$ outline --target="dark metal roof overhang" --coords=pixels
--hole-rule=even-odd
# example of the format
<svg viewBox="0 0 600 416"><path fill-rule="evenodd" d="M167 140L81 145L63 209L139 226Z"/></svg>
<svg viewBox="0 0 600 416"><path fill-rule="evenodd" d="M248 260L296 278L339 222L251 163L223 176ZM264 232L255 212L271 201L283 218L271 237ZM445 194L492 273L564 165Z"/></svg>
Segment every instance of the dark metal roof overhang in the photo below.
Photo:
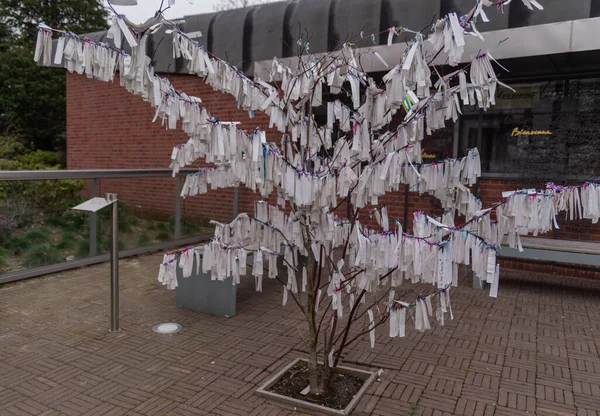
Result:
<svg viewBox="0 0 600 416"><path fill-rule="evenodd" d="M360 39L361 30L369 39L359 43L375 47L380 46L392 65L400 58L405 40L412 35L396 36L392 48L385 46L387 35L378 35L391 26L403 26L419 31L436 19L452 10L463 14L473 6L475 0L342 0L289 0L222 12L187 16L180 28L185 32L201 31L203 35L200 40L211 52L244 70L249 75L253 74L255 64L277 57L292 57L295 53L297 40L301 37L310 42L310 53L321 53L334 49L347 39ZM478 28L486 39L485 44L496 59L511 59L523 57L575 53L597 49L600 38L600 21L594 18L600 17L600 0L543 0L544 11L531 12L519 1L514 0L502 13L489 9L490 23L479 23ZM162 29L149 38L147 53L158 73L187 73L185 61L173 59L171 36ZM466 61L476 51L477 42L470 42L464 56ZM105 31L87 35L94 40L107 41ZM494 51L493 44L507 37L508 41ZM370 71L382 71L374 60ZM374 34L375 45L371 44L370 34Z"/></svg>

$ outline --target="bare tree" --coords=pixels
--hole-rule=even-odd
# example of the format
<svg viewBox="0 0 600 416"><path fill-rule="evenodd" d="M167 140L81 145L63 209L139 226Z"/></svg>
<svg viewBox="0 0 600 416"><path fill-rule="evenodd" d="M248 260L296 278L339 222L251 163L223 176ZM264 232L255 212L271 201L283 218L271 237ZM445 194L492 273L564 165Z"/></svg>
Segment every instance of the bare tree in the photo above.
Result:
<svg viewBox="0 0 600 416"><path fill-rule="evenodd" d="M444 51L451 66L459 66L467 34L482 38L476 27L478 15L487 20L482 8L493 3L477 0L474 8L462 17L453 12L414 35L395 67L378 83L363 70L360 58L385 60L376 52L356 48L361 39L347 39L335 51L319 56L309 55L309 39L298 39L298 64L288 67L275 60L269 75L273 85L258 79L251 80L232 65L214 55L174 26L172 30L175 55L188 60L188 69L214 88L233 95L242 110L265 112L283 137L269 141L264 130L246 132L212 117L196 98L174 89L168 80L155 75L145 54L146 32L122 30L134 53L130 57L103 44L63 34L64 49L54 60L72 71L105 81L112 81L117 67L123 87L147 100L170 130L181 126L190 137L188 142L174 148L171 156L174 175L183 167L203 158L215 165L187 176L181 196L194 196L214 189L244 185L264 198L277 196L277 206L258 200L253 214L239 214L230 224L215 223L215 235L208 243L164 255L158 279L173 290L177 285L177 268L190 277L193 264L216 280L237 282L246 273L247 255L254 255L251 273L258 291L262 291L263 276L283 283L283 304L293 300L307 320L301 332L309 356L310 394L319 395L331 390L336 367L349 347L367 335L374 346L376 328L387 325L391 337L404 337L406 324L412 320L417 331L430 329L430 318L443 325L446 314L452 319L449 290L458 280L458 266L470 267L476 276L491 284L490 296L497 296L499 278L496 251L506 234L509 246L520 247L520 235L548 233L557 211L569 211L571 217L599 219L598 199L590 186L581 188L582 205L576 187L508 192L502 201L485 210L469 190L481 173L478 150L472 148L466 157L423 164L421 144L427 134L458 120L462 105L477 105L485 110L494 104L497 88L508 87L496 78L490 53L480 52L464 68L445 74L433 61ZM412 234L387 212L400 197L384 199L385 195L403 188L434 195L446 211L435 219L416 211ZM34 59L45 65L52 63L52 29L41 25ZM314 109L323 106L327 111L327 123L317 123ZM405 28L389 28L388 43L403 32L411 32ZM430 289L417 292L408 282L429 284ZM252 2L227 0L221 3L245 7ZM403 120L399 127L389 128L394 114ZM285 273L281 276L276 265L278 257L284 261ZM158 12L157 19L169 24ZM464 220L455 225L455 216Z"/></svg>

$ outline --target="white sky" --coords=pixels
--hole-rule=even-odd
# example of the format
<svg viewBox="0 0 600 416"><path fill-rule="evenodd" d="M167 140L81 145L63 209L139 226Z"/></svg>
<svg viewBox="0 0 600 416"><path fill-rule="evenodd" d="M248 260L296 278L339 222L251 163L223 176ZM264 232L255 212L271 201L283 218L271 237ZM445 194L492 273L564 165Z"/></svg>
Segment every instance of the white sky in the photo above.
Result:
<svg viewBox="0 0 600 416"><path fill-rule="evenodd" d="M210 13L214 11L213 6L219 0L177 0L173 6L165 13L166 17L170 19L179 18L188 15ZM118 13L127 15L128 19L136 23L142 23L148 18L152 17L161 4L161 0L137 0L137 6L114 6ZM165 0L165 4L169 1Z"/></svg>

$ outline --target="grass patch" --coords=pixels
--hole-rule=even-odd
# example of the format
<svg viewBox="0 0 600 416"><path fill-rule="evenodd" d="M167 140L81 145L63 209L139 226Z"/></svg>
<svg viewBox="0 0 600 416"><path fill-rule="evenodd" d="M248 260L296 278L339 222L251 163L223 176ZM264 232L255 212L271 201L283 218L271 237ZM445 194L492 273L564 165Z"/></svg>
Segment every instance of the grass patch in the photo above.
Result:
<svg viewBox="0 0 600 416"><path fill-rule="evenodd" d="M118 218L118 231L121 233L126 233L131 232L132 224L129 218L122 215L121 214Z"/></svg>
<svg viewBox="0 0 600 416"><path fill-rule="evenodd" d="M89 240L82 240L76 243L75 254L76 258L84 258L89 256L90 245Z"/></svg>
<svg viewBox="0 0 600 416"><path fill-rule="evenodd" d="M150 235L149 237L148 233L144 232L144 233L139 234L137 240L137 245L138 247L142 247L150 244L151 240Z"/></svg>
<svg viewBox="0 0 600 416"><path fill-rule="evenodd" d="M31 247L32 243L28 240L22 237L16 237L10 242L9 249L14 255L19 255L25 252Z"/></svg>
<svg viewBox="0 0 600 416"><path fill-rule="evenodd" d="M23 238L33 245L35 244L48 243L49 243L51 238L49 233L45 231L37 230L33 230L28 232L23 235Z"/></svg>
<svg viewBox="0 0 600 416"><path fill-rule="evenodd" d="M63 261L63 256L60 250L48 242L36 244L30 247L26 254L25 263L26 267L37 267L59 263Z"/></svg>
<svg viewBox="0 0 600 416"><path fill-rule="evenodd" d="M132 214L128 216L128 222L130 226L135 227L139 226L140 222L139 218L136 215Z"/></svg>
<svg viewBox="0 0 600 416"><path fill-rule="evenodd" d="M156 235L156 239L160 241L168 241L170 238L169 232L165 231L159 231Z"/></svg>
<svg viewBox="0 0 600 416"><path fill-rule="evenodd" d="M50 226L61 227L65 226L65 222L66 222L63 215L55 213L49 213L51 214L47 214L44 218L44 222Z"/></svg>
<svg viewBox="0 0 600 416"><path fill-rule="evenodd" d="M197 224L184 219L181 224L182 228L182 233L185 235L195 234L195 233L199 232L200 228L201 227Z"/></svg>
<svg viewBox="0 0 600 416"><path fill-rule="evenodd" d="M84 212L74 211L66 211L60 216L61 222L61 228L65 230L77 232L81 233L84 229L86 232L89 228L89 214Z"/></svg>
<svg viewBox="0 0 600 416"><path fill-rule="evenodd" d="M0 268L3 268L7 266L8 264L6 257L6 250L0 248Z"/></svg>
<svg viewBox="0 0 600 416"><path fill-rule="evenodd" d="M70 231L62 231L59 243L56 245L57 249L62 250L72 250L77 246L78 238L76 234Z"/></svg>
<svg viewBox="0 0 600 416"><path fill-rule="evenodd" d="M100 245L99 247L100 251L105 252L109 252L111 249L111 240L110 236L107 238L102 240ZM118 245L118 250L121 251L125 249L126 247L124 242L120 239L119 238Z"/></svg>

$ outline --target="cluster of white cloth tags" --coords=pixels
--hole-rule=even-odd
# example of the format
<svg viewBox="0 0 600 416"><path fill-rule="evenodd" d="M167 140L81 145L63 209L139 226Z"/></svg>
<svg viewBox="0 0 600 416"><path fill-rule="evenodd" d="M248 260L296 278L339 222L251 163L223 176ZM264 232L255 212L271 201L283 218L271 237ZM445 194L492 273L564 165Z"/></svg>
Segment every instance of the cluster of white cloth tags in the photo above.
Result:
<svg viewBox="0 0 600 416"><path fill-rule="evenodd" d="M349 249L344 260L349 275L358 270L365 270L355 280L356 288L372 291L380 285L379 277L394 269L390 277L393 287L398 286L405 279L415 282L430 283L440 288L457 282L458 264L470 266L476 276L491 284L490 295L496 297L499 283L496 253L505 236L507 245L522 250L519 236L543 234L558 226L555 215L563 211L569 219L585 218L597 222L600 211L600 184L587 183L580 187L571 186L565 187L548 184L545 191L523 190L504 193L505 200L494 207L479 211L472 216L467 226L458 229L454 224L455 213L450 209L440 218L433 218L419 212L415 213L413 235L406 234L398 221L390 223L385 206L373 212L381 230L376 230L357 222L353 228L350 222L326 210L304 211L299 217L287 215L277 207L261 201L257 203L255 217L242 214L229 224L217 224L214 239L201 248L211 259L202 260L203 272L211 271L213 278L220 281L233 276L233 284L239 283L239 277L245 273L245 246L256 243L254 266L269 263L269 277L276 277L275 261L281 246L285 246L284 257L288 271L287 290L295 292L298 286L295 282L298 272L306 279L306 271L298 271L298 255L306 256L301 224L310 223L313 231L311 253L318 261L322 261L322 254L329 256L349 239ZM174 254L166 254L163 265L173 264L170 274L161 268L161 281L173 288L176 284ZM179 267L185 270L183 277L190 276L194 250L181 253ZM262 287L262 266L252 272L257 279L257 291ZM343 285L343 274L339 274L340 282L349 292L355 285ZM238 264L232 261L237 258L244 261ZM305 288L305 279L299 287ZM491 221L492 212L497 220ZM330 297L337 293L329 291Z"/></svg>
<svg viewBox="0 0 600 416"><path fill-rule="evenodd" d="M283 305L287 303L290 292L296 294L307 290L307 271L299 258L313 255L321 264L325 264L325 256L333 257L333 250L341 247L350 239L349 249L345 258L338 261L336 270L330 278L327 290L317 290L316 309L327 303L326 296L331 299L332 308L339 317L343 317L345 308L348 312L353 307L357 294L363 290L373 292L384 286L400 286L405 279L414 282L430 283L438 288L434 294L418 299L413 305L396 301L392 292L388 305L394 315L394 324L389 333L404 336L404 318L406 309L416 308L415 327L419 330L428 329L432 298L438 298L438 311L435 317L443 322L445 312L451 311L449 294L451 285L457 285L457 268L452 266L453 257L458 257L450 250L453 242L436 243L434 239L421 238L404 233L398 222L393 232L377 232L357 222L354 227L346 220L340 218L331 213L322 213L320 219L306 212L300 217L288 215L276 206L261 201L256 203L255 217L241 214L228 224L216 223L215 234L211 241L201 246L187 248L177 253L166 253L160 266L158 280L170 289L177 288L177 268L181 268L181 277L186 278L192 275L195 267L196 274L210 273L212 280L225 280L231 278L232 284L240 284L240 277L248 274L247 255L253 255L251 271L257 291L262 291L264 275L271 279L280 278L277 263L278 256L282 257L287 274L283 294ZM302 221L327 225L315 228L310 253L304 248ZM380 278L391 270L395 270L387 279ZM475 243L474 239L463 243L462 247ZM418 309L423 301L424 312ZM255 244L256 248L248 248L248 244ZM461 265L466 256L461 254ZM480 257L475 255L473 264Z"/></svg>
<svg viewBox="0 0 600 416"><path fill-rule="evenodd" d="M437 296L436 318L443 322L444 313L450 311L449 288L456 282L457 264L469 265L479 278L491 284L490 296L497 295L498 281L496 250L506 233L510 244L519 246L519 235L548 231L558 207L553 204L557 199L517 191L494 209L483 210L468 188L480 174L479 154L473 149L466 158L422 165L420 145L426 134L444 127L447 120L456 121L463 105L476 105L485 110L494 104L498 81L491 64L494 59L487 51L472 57L469 83L465 69L441 77L433 86L424 37L417 33L397 66L386 75L382 88L359 67L362 52L349 43L330 55L302 57L296 71L274 59L269 81L281 81L278 88L259 79L249 80L237 68L207 52L205 48L175 27L173 31L174 57L187 60L190 73L196 74L215 89L232 95L240 108L249 112L264 111L270 118L270 126L283 133L280 147L269 141L260 128L249 134L210 115L199 99L174 89L167 79L157 76L146 53L150 26L133 34L126 19L117 15L109 33L117 47L62 32L53 63L88 77L111 82L118 70L121 86L148 102L155 110L154 120L160 118L168 130L180 127L191 137L187 143L174 148L171 156L173 173L201 158L216 165L188 177L181 195L195 195L209 189L244 184L265 197L275 190L282 207L288 199L297 210L290 216L274 206L259 203L254 217L240 215L230 224L217 224L214 239L204 245L165 255L158 279L172 290L177 284L177 267L181 268L183 276L210 271L213 280L232 279L234 285L247 272L246 257L250 252L257 291L262 289L263 270L268 263L268 277L279 279L276 260L282 244L285 248L282 256L287 272L283 303L290 293L306 291L307 271L300 266L299 257L312 255L322 266L335 250L348 242L347 253L331 274L326 294L338 316L344 316L344 309L354 304L356 291L374 292L384 283L396 287L405 280L432 284L437 290L432 296L419 297L414 304L405 304L390 297L390 336L403 335L407 310L415 310L415 329L426 330L433 312L432 301ZM352 223L330 212L339 199L349 195L354 208L380 204L378 198L407 184L414 190L435 195L448 211L439 219L416 213L413 236L403 232L400 222L390 223L385 206L372 211L381 229L375 230L361 224L362 218ZM450 13L434 25L426 41L448 54L450 65L457 65L463 54L465 33L480 37L473 16L487 21L482 6L490 6L492 2L481 0L465 17ZM43 66L52 63L52 29L40 24L34 59ZM342 92L342 85L349 85L351 105L322 101L325 87L332 93ZM310 114L307 104L327 107L327 124L320 126ZM402 107L407 113L399 128L384 132L393 115ZM456 212L468 217L467 227L455 227L453 223ZM132 48L131 56L119 49L123 36ZM562 206L577 211L570 198ZM596 218L588 205L583 214ZM346 136L332 138L336 128ZM327 297L319 291L317 304ZM373 329L373 311L367 311ZM308 231L311 243L307 248L305 238ZM523 0L526 4L535 6L534 0ZM248 249L248 240L257 247ZM458 85L449 85L457 77ZM497 221L489 219L493 211Z"/></svg>
<svg viewBox="0 0 600 416"><path fill-rule="evenodd" d="M217 90L233 95L241 108L251 111L265 111L271 118L271 127L276 126L279 131L290 134L293 141L299 140L310 152L316 153L321 146L332 147L331 132L333 120L339 120L342 131L353 131L351 148L363 161L398 148L394 140L381 140L373 149L373 134L388 122L401 103L408 102L407 124L400 129L408 129L412 123L420 123L408 141L411 146L423 140L424 124L428 133L444 126L444 120L455 119L460 108L455 108L456 94L459 88L465 103L475 103L468 97L493 96L497 79L489 62L490 54L481 54L473 59L472 68L485 68L472 74L471 83L461 82L460 86L449 88L449 76L440 79L434 92L430 91L430 77L421 46L422 38L420 34L406 53L402 62L386 76L386 90L378 89L374 80L357 68L358 51L347 44L338 53L303 63L311 69L298 74L274 60L271 76L283 78L280 92L273 86L258 79L251 81L230 64L209 54L201 44L192 40L178 30L173 30L174 53L188 60L190 73L196 73ZM198 99L175 90L168 80L155 75L150 63L151 59L145 54L148 34L130 41L132 52L131 56L107 44L79 38L69 32L64 32L59 40L54 62L63 65L69 70L105 81L112 81L117 68L121 74L120 81L130 92L140 96L156 108L155 121L159 116L170 130L176 128L179 121L191 138L197 138L196 153L202 155L208 149L218 148L225 135L224 126L217 122L200 105ZM322 82L335 91L345 80L351 85L355 111L338 102L328 103L328 124L322 127L302 113L306 100L311 99L314 106L322 104ZM48 40L52 35L51 28L40 26L36 59L41 64L48 64L46 57L51 51ZM434 39L442 27L453 27L453 19L448 17L439 21L429 38ZM121 18L116 18L126 38L133 36ZM360 105L360 85L366 88L365 103ZM399 136L399 131L377 133L380 137ZM416 149L413 161L418 163L420 149ZM186 164L174 162L178 167Z"/></svg>
<svg viewBox="0 0 600 416"><path fill-rule="evenodd" d="M261 143L259 135L250 140L244 138L237 146L239 152L230 159L229 163L210 168L202 168L196 173L187 175L181 191L182 197L207 193L209 189L225 188L242 184L255 191L260 191L264 198L277 189L282 206L289 198L297 205L322 209L335 207L339 199L351 194L351 202L360 209L370 203L377 206L380 197L391 191L398 191L401 185L408 185L415 191L432 194L441 201L444 209L454 209L463 216L470 217L481 209L481 201L474 197L465 185L472 185L481 174L480 160L477 149L472 149L466 157L459 159L448 159L438 163L415 165L406 162L405 151L391 152L378 162L363 168L359 165L351 167L350 152L339 151L340 156L333 166L321 163L321 158L316 158L313 173L296 168L283 157L277 148ZM178 152L186 152L191 148L181 147ZM340 147L348 148L347 142L342 141ZM282 145L291 146L289 142Z"/></svg>

